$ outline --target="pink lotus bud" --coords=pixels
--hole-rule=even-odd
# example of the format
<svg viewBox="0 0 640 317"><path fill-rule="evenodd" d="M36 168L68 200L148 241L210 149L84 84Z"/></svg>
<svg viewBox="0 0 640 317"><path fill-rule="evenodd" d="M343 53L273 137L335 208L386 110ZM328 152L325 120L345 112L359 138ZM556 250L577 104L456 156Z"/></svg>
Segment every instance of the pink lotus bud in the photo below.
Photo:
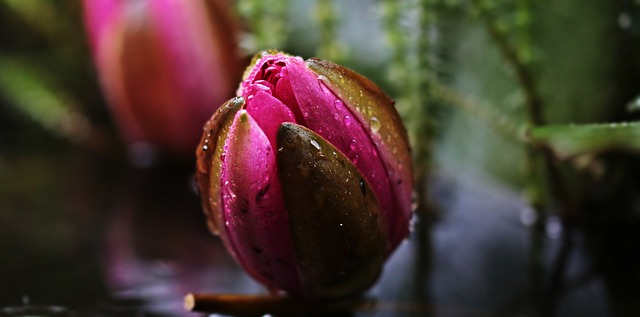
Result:
<svg viewBox="0 0 640 317"><path fill-rule="evenodd" d="M202 126L219 104L233 95L240 72L240 59L235 53L236 44L234 23L224 0L84 0L85 21L94 59L104 91L123 137L128 144L147 143L164 152L181 156L192 155L192 150L199 140Z"/></svg>
<svg viewBox="0 0 640 317"><path fill-rule="evenodd" d="M274 52L265 52L255 57L253 65L246 72L237 97L224 104L205 126L205 131L198 150L198 185L211 230L220 234L227 247L247 272L273 290L283 290L295 295L309 298L346 296L363 292L377 280L385 260L407 235L411 212L412 168L406 132L390 99L373 83L352 71L335 64L317 59L306 60Z"/></svg>

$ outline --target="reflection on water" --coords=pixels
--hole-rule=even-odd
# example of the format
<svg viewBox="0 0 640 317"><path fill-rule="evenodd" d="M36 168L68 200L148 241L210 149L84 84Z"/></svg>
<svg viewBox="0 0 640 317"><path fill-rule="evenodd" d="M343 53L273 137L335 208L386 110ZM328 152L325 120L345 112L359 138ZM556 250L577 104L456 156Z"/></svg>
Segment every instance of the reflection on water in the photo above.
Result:
<svg viewBox="0 0 640 317"><path fill-rule="evenodd" d="M258 285L245 275L225 251L220 241L207 232L199 203L190 187L191 173L184 170L149 169L131 171L126 178L107 222L103 249L105 281L113 296L122 299L141 299L143 309L175 315L183 312L183 297L189 292L260 292Z"/></svg>
<svg viewBox="0 0 640 317"><path fill-rule="evenodd" d="M29 316L33 317L42 316L48 316L57 317L69 316L72 314L67 308L59 306L46 306L30 305L28 296L23 296L22 305L6 307L0 309L0 316Z"/></svg>
<svg viewBox="0 0 640 317"><path fill-rule="evenodd" d="M16 315L19 309L27 308L21 301L27 295L33 305L53 309L57 307L74 316L190 316L181 306L186 292L259 294L266 291L249 278L228 255L218 238L209 234L192 183L192 168L188 165L134 169L84 153L71 152L64 155L4 156L0 176L5 184L10 179L14 181L13 187L3 187L0 216L0 248L3 264L0 268L0 307L5 307L0 315ZM380 280L367 295L376 300L376 306L354 314L360 316L525 316L538 312L536 304L548 302L545 294L532 293L532 284L550 285L549 274L545 274L542 281L531 280L530 270L530 233L526 207L519 195L486 182L461 181L461 177L439 176L433 185L433 195L442 210L427 232L414 230L389 261ZM605 316L610 315L606 282L595 270L583 236L575 232L573 249L566 260L563 289L554 299L556 316ZM544 267L552 269L562 242L558 235L545 236Z"/></svg>

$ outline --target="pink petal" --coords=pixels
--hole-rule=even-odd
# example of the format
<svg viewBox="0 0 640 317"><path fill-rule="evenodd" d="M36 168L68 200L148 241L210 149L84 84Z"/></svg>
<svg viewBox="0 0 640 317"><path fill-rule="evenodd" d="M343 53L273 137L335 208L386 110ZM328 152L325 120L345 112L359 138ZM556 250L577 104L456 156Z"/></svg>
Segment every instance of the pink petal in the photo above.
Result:
<svg viewBox="0 0 640 317"><path fill-rule="evenodd" d="M275 98L268 93L263 91L260 91L247 102L246 110L257 123L267 136L270 142L271 146L275 148L277 130L282 122L296 122L292 111L288 108L279 100Z"/></svg>
<svg viewBox="0 0 640 317"><path fill-rule="evenodd" d="M397 206L394 219L390 219L390 237L393 247L400 243L408 234L408 225L412 210L413 187L412 182L413 175L411 154L409 148L408 137L399 114L395 111L394 103L377 85L354 71L328 61L312 58L305 61L305 65L317 75L325 77L329 80L322 80L332 92L342 99L350 110L369 132L372 140L391 180L391 189L396 200Z"/></svg>
<svg viewBox="0 0 640 317"><path fill-rule="evenodd" d="M302 61L295 59L289 59L287 64L288 78L295 86L294 92L297 103L304 117L306 126L326 139L350 159L371 185L378 199L390 233L395 222L396 202L391 189L391 183L384 165L379 156L375 146L368 131L353 113L345 106L343 101L330 91L322 81L306 67Z"/></svg>
<svg viewBox="0 0 640 317"><path fill-rule="evenodd" d="M160 52L163 58L163 65L171 80L171 85L177 99L176 104L172 105L175 111L170 115L175 123L180 135L199 135L199 131L193 127L201 127L217 106L232 96L238 61L225 51L232 47L224 37L233 38L234 33L223 28L221 21L214 20L224 16L223 12L214 12L218 14L214 17L208 9L205 1L148 0L149 12L151 18L150 32L155 32Z"/></svg>
<svg viewBox="0 0 640 317"><path fill-rule="evenodd" d="M298 291L299 283L294 258L289 222L278 177L274 149L258 124L246 111L242 110L237 113L228 138L225 144L226 151L221 174L221 190L223 209L223 216L230 243L236 254L237 259L250 274L267 285L277 285L281 288L294 293Z"/></svg>
<svg viewBox="0 0 640 317"><path fill-rule="evenodd" d="M88 31L89 39L94 55L99 48L102 40L107 34L111 32L114 25L122 16L122 2L117 0L86 0L83 2L84 6L84 22Z"/></svg>

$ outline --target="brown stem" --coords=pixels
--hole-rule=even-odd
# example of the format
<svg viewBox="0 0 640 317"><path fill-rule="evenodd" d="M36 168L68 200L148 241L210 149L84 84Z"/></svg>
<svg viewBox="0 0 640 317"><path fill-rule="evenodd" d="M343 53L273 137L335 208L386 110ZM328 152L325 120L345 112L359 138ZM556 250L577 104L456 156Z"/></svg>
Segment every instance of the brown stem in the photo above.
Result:
<svg viewBox="0 0 640 317"><path fill-rule="evenodd" d="M268 314L281 316L300 315L348 315L357 311L359 312L371 310L375 305L375 300L368 298L352 298L328 300L306 300L298 298L280 296L258 295L224 294L196 294L190 293L186 295L184 303L186 310L196 312L216 313L225 315L248 316L260 316Z"/></svg>

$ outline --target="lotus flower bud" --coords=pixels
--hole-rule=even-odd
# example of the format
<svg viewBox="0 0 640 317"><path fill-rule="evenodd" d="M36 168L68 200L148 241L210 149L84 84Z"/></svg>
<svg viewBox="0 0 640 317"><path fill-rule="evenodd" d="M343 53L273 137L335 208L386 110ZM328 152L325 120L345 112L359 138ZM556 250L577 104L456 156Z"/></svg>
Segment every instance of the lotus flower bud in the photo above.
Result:
<svg viewBox="0 0 640 317"><path fill-rule="evenodd" d="M240 59L235 53L236 44L234 23L224 0L192 0L188 1L172 0L84 0L85 24L102 87L122 136L128 144L146 143L165 153L181 156L192 155L200 137L202 126L221 103L231 97L241 74Z"/></svg>
<svg viewBox="0 0 640 317"><path fill-rule="evenodd" d="M225 103L204 127L204 134L197 152L197 182L210 229L221 236L228 249L249 274L273 290L283 290L293 295L309 298L341 297L361 293L377 280L385 260L407 235L411 213L412 168L406 132L391 100L373 83L355 72L335 64L317 59L306 60L276 52L264 52L255 57L252 65L246 72L236 97Z"/></svg>

